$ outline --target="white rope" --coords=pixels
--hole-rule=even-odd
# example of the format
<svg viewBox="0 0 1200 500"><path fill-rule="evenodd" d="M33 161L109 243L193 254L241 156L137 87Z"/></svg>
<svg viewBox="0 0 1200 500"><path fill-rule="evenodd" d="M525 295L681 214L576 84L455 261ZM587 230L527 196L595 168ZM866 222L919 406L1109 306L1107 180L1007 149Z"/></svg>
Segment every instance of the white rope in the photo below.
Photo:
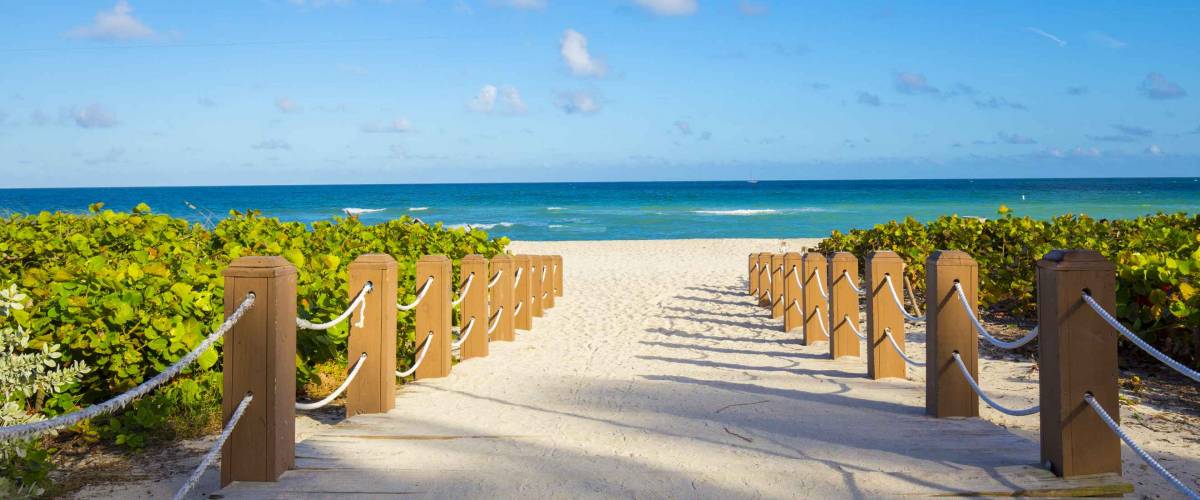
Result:
<svg viewBox="0 0 1200 500"><path fill-rule="evenodd" d="M310 403L295 403L295 410L312 410L324 407L338 397L342 392L346 390L365 362L368 354L362 353L346 378L340 386L328 396L318 401Z"/></svg>
<svg viewBox="0 0 1200 500"><path fill-rule="evenodd" d="M524 303L523 300L522 302L518 302L513 312L514 317L516 317L519 313Z"/></svg>
<svg viewBox="0 0 1200 500"><path fill-rule="evenodd" d="M353 312L357 307L359 311L359 320L353 325L357 328L363 328L365 319L366 295L372 291L373 285L368 281L346 310L336 318L328 322L316 324L304 319L297 317L296 322L298 328L309 330L327 330L346 320Z"/></svg>
<svg viewBox="0 0 1200 500"><path fill-rule="evenodd" d="M1160 475L1186 496L1194 500L1200 500L1200 495L1186 486L1130 438L1096 400L1092 394L1088 393L1082 398L1092 408L1106 425L1128 446Z"/></svg>
<svg viewBox="0 0 1200 500"><path fill-rule="evenodd" d="M812 273L812 274L815 279L819 295L824 299L828 300L829 296L827 292L824 288L820 278L820 275L815 268Z"/></svg>
<svg viewBox="0 0 1200 500"><path fill-rule="evenodd" d="M792 274L796 283L797 287L802 291L804 287L801 280L798 272L796 266L792 266Z"/></svg>
<svg viewBox="0 0 1200 500"><path fill-rule="evenodd" d="M826 337L829 337L829 331L824 322L822 316L820 313L819 305L814 308L814 314L822 331Z"/></svg>
<svg viewBox="0 0 1200 500"><path fill-rule="evenodd" d="M899 346L891 334L890 328L885 328L884 333L890 342L892 346L904 361L914 366L921 367L927 366L925 362L919 362L907 357L904 351Z"/></svg>
<svg viewBox="0 0 1200 500"><path fill-rule="evenodd" d="M400 378L407 377L415 373L415 372L423 360L432 342L433 333L431 330L426 337L422 348L414 362L414 364L407 370L402 372L400 371L396 371L396 376Z"/></svg>
<svg viewBox="0 0 1200 500"><path fill-rule="evenodd" d="M860 331L857 324L857 321L852 321L848 315L844 315L844 320L854 334L859 338L863 340L867 340L867 336Z"/></svg>
<svg viewBox="0 0 1200 500"><path fill-rule="evenodd" d="M546 274L547 274L548 266L543 265L542 268L541 278L540 281L545 282Z"/></svg>
<svg viewBox="0 0 1200 500"><path fill-rule="evenodd" d="M489 326L486 333L490 336L493 331L495 330L499 323L500 316L504 309L501 305L493 316L492 320L489 321Z"/></svg>
<svg viewBox="0 0 1200 500"><path fill-rule="evenodd" d="M502 275L503 273L503 269L499 269L489 282L487 286L490 289L494 287Z"/></svg>
<svg viewBox="0 0 1200 500"><path fill-rule="evenodd" d="M473 329L475 322L475 317L472 317L469 321L466 327L461 330L462 332L458 341L453 343L452 343L451 349L456 349L460 348L463 343L467 340Z"/></svg>
<svg viewBox="0 0 1200 500"><path fill-rule="evenodd" d="M1001 405L987 395L973 378L958 352L953 352L952 355L962 374L970 386L981 399L990 406L1000 412L1012 416L1023 416L1035 414L1040 412L1040 405L1035 405L1031 407L1022 409L1012 409Z"/></svg>
<svg viewBox="0 0 1200 500"><path fill-rule="evenodd" d="M465 299L473 281L475 276L475 272L469 273L469 275L465 283L459 293L459 299L452 301L452 307L456 307Z"/></svg>
<svg viewBox="0 0 1200 500"><path fill-rule="evenodd" d="M903 305L902 302L896 292L892 281L889 275L885 275L885 280L892 297L899 310L906 320L914 322L922 322L926 320L926 316L916 316L909 314Z"/></svg>
<svg viewBox="0 0 1200 500"><path fill-rule="evenodd" d="M803 309L801 305L798 300L799 299L794 299L791 305L793 307L798 311L802 313L803 313Z"/></svg>
<svg viewBox="0 0 1200 500"><path fill-rule="evenodd" d="M770 289L765 292L769 303L773 306L776 302Z"/></svg>
<svg viewBox="0 0 1200 500"><path fill-rule="evenodd" d="M513 286L514 290L517 289L524 271L524 266L516 269Z"/></svg>
<svg viewBox="0 0 1200 500"><path fill-rule="evenodd" d="M863 295L866 293L864 289L859 287L855 284L856 280L851 277L845 269L843 272L843 276L847 283L855 293L859 295Z"/></svg>
<svg viewBox="0 0 1200 500"><path fill-rule="evenodd" d="M768 282L769 285L773 285L773 270L769 269L767 269L766 274L767 274Z"/></svg>
<svg viewBox="0 0 1200 500"><path fill-rule="evenodd" d="M64 427L71 426L79 422L116 411L171 379L196 360L231 329L254 304L255 295L251 292L220 326L195 348L163 371L128 391L101 403L49 419L26 423L0 428L0 442L10 439L33 435Z"/></svg>
<svg viewBox="0 0 1200 500"><path fill-rule="evenodd" d="M417 296L413 302L407 305L397 304L397 308L402 311L406 311L414 309L423 299L431 287L434 280L433 276L429 276L419 292L418 290Z"/></svg>
<svg viewBox="0 0 1200 500"><path fill-rule="evenodd" d="M1082 294L1083 300L1089 304L1100 316L1127 339L1160 361L1196 382L1200 382L1200 373L1173 359L1151 346L1142 339L1129 330L1098 304L1087 292Z"/></svg>
<svg viewBox="0 0 1200 500"><path fill-rule="evenodd" d="M958 296L963 307L978 333L986 340L997 347L1004 349L1014 349L1024 345L1031 341L1039 335L1039 327L1035 327L1022 338L1009 342L1000 340L990 335L978 319L973 309L970 305L960 283L956 282L954 288Z"/></svg>
<svg viewBox="0 0 1200 500"><path fill-rule="evenodd" d="M201 478L203 474L212 463L239 421L244 414L253 398L253 393L247 393L231 415L229 420L209 450L178 491L172 496L173 500L181 500L192 490Z"/></svg>

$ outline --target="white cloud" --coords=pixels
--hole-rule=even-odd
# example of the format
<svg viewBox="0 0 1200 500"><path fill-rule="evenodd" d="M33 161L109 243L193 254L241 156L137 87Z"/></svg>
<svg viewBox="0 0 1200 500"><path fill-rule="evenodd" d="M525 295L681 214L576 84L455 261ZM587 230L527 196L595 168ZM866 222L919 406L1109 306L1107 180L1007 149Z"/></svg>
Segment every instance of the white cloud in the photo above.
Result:
<svg viewBox="0 0 1200 500"><path fill-rule="evenodd" d="M208 97L202 96L196 99L198 104L204 107L214 107L217 105L215 101Z"/></svg>
<svg viewBox="0 0 1200 500"><path fill-rule="evenodd" d="M118 0L111 10L100 11L95 16L92 25L78 27L67 33L72 37L103 41L108 41L150 38L156 35L155 31L133 16L133 9L126 0Z"/></svg>
<svg viewBox="0 0 1200 500"><path fill-rule="evenodd" d="M1025 30L1034 33L1051 41L1058 45L1060 47L1065 47L1068 43L1066 41L1052 34L1035 27L1026 27Z"/></svg>
<svg viewBox="0 0 1200 500"><path fill-rule="evenodd" d="M124 156L125 150L121 148L111 148L103 155L85 160L86 163L93 165L116 162Z"/></svg>
<svg viewBox="0 0 1200 500"><path fill-rule="evenodd" d="M585 91L570 92L560 93L558 97L557 106L567 114L594 114L600 110L600 102L598 97Z"/></svg>
<svg viewBox="0 0 1200 500"><path fill-rule="evenodd" d="M286 113L291 113L299 111L299 107L297 103L291 99L284 97L275 99L275 105L277 109L281 112Z"/></svg>
<svg viewBox="0 0 1200 500"><path fill-rule="evenodd" d="M1112 49L1125 49L1129 44L1106 33L1094 31L1087 34L1087 40L1096 45Z"/></svg>
<svg viewBox="0 0 1200 500"><path fill-rule="evenodd" d="M634 0L634 3L658 15L671 16L681 16L694 14L698 9L697 0Z"/></svg>
<svg viewBox="0 0 1200 500"><path fill-rule="evenodd" d="M83 108L76 108L69 111L70 118L80 127L88 129L97 128L110 128L116 126L118 122L112 114L98 104L92 104Z"/></svg>
<svg viewBox="0 0 1200 500"><path fill-rule="evenodd" d="M757 16L766 14L769 9L768 5L764 3L748 0L741 0L738 5L738 11L742 14L748 16Z"/></svg>
<svg viewBox="0 0 1200 500"><path fill-rule="evenodd" d="M522 10L538 10L545 9L547 5L547 0L490 0L487 2L491 5L506 7Z"/></svg>
<svg viewBox="0 0 1200 500"><path fill-rule="evenodd" d="M603 62L592 57L588 50L586 37L582 34L571 29L566 29L563 35L560 46L560 52L564 61L568 66L573 74L581 76L593 76L600 77L606 74L607 68Z"/></svg>
<svg viewBox="0 0 1200 500"><path fill-rule="evenodd" d="M411 123L407 118L401 117L388 122L382 123L372 123L364 124L361 128L362 131L368 133L403 133L411 130Z"/></svg>
<svg viewBox="0 0 1200 500"><path fill-rule="evenodd" d="M897 91L907 94L937 94L940 92L938 88L929 84L926 77L922 74L913 72L900 72L895 75L895 87Z"/></svg>
<svg viewBox="0 0 1200 500"><path fill-rule="evenodd" d="M674 125L679 132L685 135L692 135L692 129L690 123L686 121L682 120L678 120L674 122Z"/></svg>
<svg viewBox="0 0 1200 500"><path fill-rule="evenodd" d="M291 150L291 144L281 139L268 139L255 144L251 146L253 149L264 150Z"/></svg>
<svg viewBox="0 0 1200 500"><path fill-rule="evenodd" d="M497 87L496 85L486 84L480 90L476 96L468 104L468 108L477 112L484 113L521 114L527 111L527 105L523 100L518 89L512 86Z"/></svg>
<svg viewBox="0 0 1200 500"><path fill-rule="evenodd" d="M1148 155L1155 156L1160 156L1164 154L1163 150L1156 144L1152 144L1146 148L1144 152Z"/></svg>
<svg viewBox="0 0 1200 500"><path fill-rule="evenodd" d="M1077 157L1086 157L1094 158L1102 156L1100 150L1094 147L1076 147L1071 151L1071 155Z"/></svg>

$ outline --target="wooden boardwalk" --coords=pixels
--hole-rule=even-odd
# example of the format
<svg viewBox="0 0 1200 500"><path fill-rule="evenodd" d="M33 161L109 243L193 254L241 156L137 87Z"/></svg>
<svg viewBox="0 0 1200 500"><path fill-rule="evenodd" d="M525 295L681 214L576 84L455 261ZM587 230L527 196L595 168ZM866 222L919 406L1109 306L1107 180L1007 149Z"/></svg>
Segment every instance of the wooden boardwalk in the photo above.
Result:
<svg viewBox="0 0 1200 500"><path fill-rule="evenodd" d="M714 244L687 258L725 260L729 268L683 272L665 281L659 273L679 256L647 253L640 242L613 242L569 255L567 296L514 343L492 342L490 357L459 363L448 378L425 380L405 386L397 393L396 409L384 414L359 416L320 428L297 443L295 467L277 483L235 483L217 493L226 498L377 498L382 495L412 495L431 498L557 498L666 497L745 498L924 496L1080 486L1050 479L1036 464L1040 452L1033 430L1011 431L982 419L934 419L924 416L924 384L916 380L867 381L861 358L828 359L826 344L803 347L745 295L743 254L745 242ZM521 251L551 250L546 246L521 242Z"/></svg>

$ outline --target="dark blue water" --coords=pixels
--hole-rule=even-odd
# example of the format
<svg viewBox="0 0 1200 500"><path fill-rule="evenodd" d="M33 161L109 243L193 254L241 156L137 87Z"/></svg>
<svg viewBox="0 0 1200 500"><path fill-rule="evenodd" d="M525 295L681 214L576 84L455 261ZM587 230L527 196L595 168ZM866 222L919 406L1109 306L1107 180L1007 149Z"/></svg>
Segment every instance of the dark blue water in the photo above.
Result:
<svg viewBox="0 0 1200 500"><path fill-rule="evenodd" d="M728 237L821 237L836 229L861 228L911 215L923 221L947 214L993 218L1003 203L1017 214L1045 218L1066 213L1083 213L1096 217L1130 217L1158 212L1200 212L1200 181L1195 178L1158 178L1154 179L1057 179L810 181L497 184L118 188L20 189L0 190L0 212L84 211L91 202L103 201L109 209L127 210L144 201L156 211L200 221L204 219L184 201L222 216L231 209L257 209L271 217L308 222L340 216L345 208L381 210L360 215L365 222L376 222L407 215L452 226L470 225L518 240L600 240Z"/></svg>

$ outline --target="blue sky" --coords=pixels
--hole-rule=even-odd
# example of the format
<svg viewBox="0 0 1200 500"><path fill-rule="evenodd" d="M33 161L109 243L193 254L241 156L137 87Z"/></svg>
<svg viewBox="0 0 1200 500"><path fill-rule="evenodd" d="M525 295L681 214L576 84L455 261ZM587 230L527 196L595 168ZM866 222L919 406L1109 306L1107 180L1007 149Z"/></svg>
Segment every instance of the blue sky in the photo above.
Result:
<svg viewBox="0 0 1200 500"><path fill-rule="evenodd" d="M755 0L336 0L177 2L132 0L27 2L5 8L5 28L0 35L0 186L176 185L816 178L1187 176L1200 174L1200 6L1192 2L996 2L814 2Z"/></svg>

